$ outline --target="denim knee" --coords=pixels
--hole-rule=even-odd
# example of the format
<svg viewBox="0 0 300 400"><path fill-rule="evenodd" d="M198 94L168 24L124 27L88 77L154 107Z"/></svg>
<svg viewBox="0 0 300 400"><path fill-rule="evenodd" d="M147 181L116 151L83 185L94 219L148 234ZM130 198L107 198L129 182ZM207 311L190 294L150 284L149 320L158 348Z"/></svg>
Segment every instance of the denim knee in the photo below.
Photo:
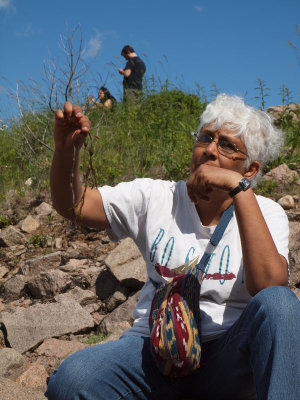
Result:
<svg viewBox="0 0 300 400"><path fill-rule="evenodd" d="M80 352L75 353L66 359L54 373L50 378L47 390L45 396L50 400L61 400L76 399L77 393L78 390L82 390L87 384L89 380L88 377L88 372L85 365L82 361L80 354L83 351L78 351Z"/></svg>
<svg viewBox="0 0 300 400"><path fill-rule="evenodd" d="M258 308L263 311L266 316L271 320L286 322L290 319L294 320L297 314L299 317L300 309L300 303L297 297L289 288L282 286L273 286L265 289L261 291L256 295L253 298L251 302Z"/></svg>

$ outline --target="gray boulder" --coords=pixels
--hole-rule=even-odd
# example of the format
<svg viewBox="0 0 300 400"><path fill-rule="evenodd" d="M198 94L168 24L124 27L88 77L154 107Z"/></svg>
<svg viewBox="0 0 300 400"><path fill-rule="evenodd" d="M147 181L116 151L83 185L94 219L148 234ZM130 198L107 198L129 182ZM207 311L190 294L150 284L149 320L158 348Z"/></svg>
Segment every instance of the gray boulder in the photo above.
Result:
<svg viewBox="0 0 300 400"><path fill-rule="evenodd" d="M22 354L23 353L35 347L47 338L56 337L66 334L81 332L94 327L94 323L90 314L81 307L78 302L74 301L60 303L37 304L27 308L18 307L14 313L2 312L1 317L1 321L4 326L8 341L10 346Z"/></svg>
<svg viewBox="0 0 300 400"><path fill-rule="evenodd" d="M24 244L26 242L26 238L20 231L20 230L15 227L11 225L6 228L0 231L0 247L9 247L20 244Z"/></svg>
<svg viewBox="0 0 300 400"><path fill-rule="evenodd" d="M13 369L19 368L20 367L26 363L25 358L19 353L15 350L11 348L4 348L0 349L0 376L6 377L9 376L9 372Z"/></svg>
<svg viewBox="0 0 300 400"><path fill-rule="evenodd" d="M72 284L72 280L69 275L59 270L50 270L48 271L42 271L38 274L32 277L29 277L27 281L27 288L28 290L34 298L51 298L57 294L62 292L69 288Z"/></svg>
<svg viewBox="0 0 300 400"><path fill-rule="evenodd" d="M289 224L290 231L289 238L289 247L290 251L289 255L290 267L290 286L293 288L300 283L300 224L294 221L290 221Z"/></svg>
<svg viewBox="0 0 300 400"><path fill-rule="evenodd" d="M5 400L47 400L43 392L25 388L24 386L8 379L0 377L0 399Z"/></svg>
<svg viewBox="0 0 300 400"><path fill-rule="evenodd" d="M99 326L98 331L106 334L113 333L116 326L122 322L128 322L131 326L133 322L133 312L139 299L140 291L128 298L126 302L123 303L113 311L106 317L103 319Z"/></svg>
<svg viewBox="0 0 300 400"><path fill-rule="evenodd" d="M19 272L25 275L33 275L38 274L43 270L55 269L55 268L59 267L62 261L62 259L61 252L57 251L58 252L49 253L49 254L36 257L26 260L25 265L21 267Z"/></svg>
<svg viewBox="0 0 300 400"><path fill-rule="evenodd" d="M40 226L40 224L38 220L30 215L29 215L22 221L21 225L21 229L22 231L30 234L31 233L35 232Z"/></svg>
<svg viewBox="0 0 300 400"><path fill-rule="evenodd" d="M105 259L105 263L109 268L119 282L124 286L130 289L138 290L143 286L147 279L146 264L133 240L129 238L125 238L127 239L122 240L118 246L113 250L110 253Z"/></svg>

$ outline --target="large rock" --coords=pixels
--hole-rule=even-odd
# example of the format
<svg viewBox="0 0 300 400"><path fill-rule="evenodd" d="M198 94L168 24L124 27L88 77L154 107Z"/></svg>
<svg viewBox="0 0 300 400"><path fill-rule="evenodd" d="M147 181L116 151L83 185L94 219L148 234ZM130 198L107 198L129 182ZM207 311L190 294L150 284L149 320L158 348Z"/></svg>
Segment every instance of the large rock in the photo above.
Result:
<svg viewBox="0 0 300 400"><path fill-rule="evenodd" d="M81 307L78 302L74 301L68 301L70 302L43 304L37 304L28 308L19 307L14 313L2 312L1 317L1 321L5 328L7 335L7 339L11 347L21 353L23 353L35 347L45 339L71 333L77 333L94 327L94 323L90 314Z"/></svg>
<svg viewBox="0 0 300 400"><path fill-rule="evenodd" d="M139 298L140 292L137 292L132 296L128 298L126 302L123 303L113 311L106 317L104 318L99 326L99 331L106 334L113 333L116 326L121 323L125 321L132 325L133 321L133 312L135 308Z"/></svg>
<svg viewBox="0 0 300 400"><path fill-rule="evenodd" d="M1 231L0 232L0 247L10 247L15 245L22 244L26 243L26 238L20 231L20 230L15 227L11 225Z"/></svg>
<svg viewBox="0 0 300 400"><path fill-rule="evenodd" d="M100 272L95 282L95 288L96 294L100 300L104 301L106 300L111 296L112 296L119 284L119 282L112 272L111 272L109 268L105 267L101 268Z"/></svg>
<svg viewBox="0 0 300 400"><path fill-rule="evenodd" d="M288 185L290 183L299 181L299 177L297 172L290 169L287 164L281 164L264 175L265 180L269 180L271 179L280 184Z"/></svg>
<svg viewBox="0 0 300 400"><path fill-rule="evenodd" d="M4 277L9 271L9 269L4 266L0 265L0 279Z"/></svg>
<svg viewBox="0 0 300 400"><path fill-rule="evenodd" d="M40 224L38 220L30 215L29 215L22 221L21 225L21 229L22 231L30 234L31 233L35 232L40 226Z"/></svg>
<svg viewBox="0 0 300 400"><path fill-rule="evenodd" d="M25 275L34 275L38 274L43 270L55 269L55 268L59 267L62 261L62 256L60 251L56 251L58 252L49 253L49 254L36 257L26 260L25 265L21 267L19 272Z"/></svg>
<svg viewBox="0 0 300 400"><path fill-rule="evenodd" d="M6 299L14 300L17 299L23 295L27 281L26 277L22 275L16 275L6 280L3 286L4 290L4 295Z"/></svg>
<svg viewBox="0 0 300 400"><path fill-rule="evenodd" d="M88 268L88 260L86 259L70 259L66 264L61 266L60 269L61 270L65 272L71 273L76 272L81 272L87 268Z"/></svg>
<svg viewBox="0 0 300 400"><path fill-rule="evenodd" d="M12 369L16 369L25 364L25 358L19 353L15 350L11 348L3 348L1 349L0 350L0 376L7 377Z"/></svg>
<svg viewBox="0 0 300 400"><path fill-rule="evenodd" d="M67 301L74 300L78 302L81 306L84 306L98 301L98 299L94 292L87 290L82 289L79 287L75 287L75 288L71 290L66 293L59 294L54 297L56 301L61 303Z"/></svg>
<svg viewBox="0 0 300 400"><path fill-rule="evenodd" d="M300 224L294 221L290 221L289 224L290 231L289 238L289 247L290 251L289 255L290 267L290 286L293 287L300 283Z"/></svg>
<svg viewBox="0 0 300 400"><path fill-rule="evenodd" d="M103 344L110 341L117 340L121 337L126 330L130 329L132 325L127 321L122 321L115 326L114 329L113 333L112 333L105 339L98 344Z"/></svg>
<svg viewBox="0 0 300 400"><path fill-rule="evenodd" d="M66 358L73 353L83 349L90 346L90 345L79 342L63 340L52 338L44 341L42 345L41 345L36 349L35 353L41 356L54 357L58 358L62 360Z"/></svg>
<svg viewBox="0 0 300 400"><path fill-rule="evenodd" d="M0 399L3 400L46 400L43 391L37 391L32 389L28 389L21 385L6 378L0 377Z"/></svg>
<svg viewBox="0 0 300 400"><path fill-rule="evenodd" d="M299 115L300 105L292 103L290 104L270 107L267 111L271 114L275 121L275 123L279 125L285 120L284 122L289 121L297 122L299 119Z"/></svg>
<svg viewBox="0 0 300 400"><path fill-rule="evenodd" d="M295 207L295 202L292 195L287 195L282 197L278 200L278 202L282 207L282 208L286 210L291 209Z"/></svg>
<svg viewBox="0 0 300 400"><path fill-rule="evenodd" d="M27 288L28 290L34 298L51 298L57 294L62 292L66 290L71 286L72 280L69 275L59 270L51 270L47 271L42 271L38 274L32 277L27 280Z"/></svg>
<svg viewBox="0 0 300 400"><path fill-rule="evenodd" d="M37 362L32 364L20 375L19 375L15 382L17 382L28 388L33 389L41 390L45 391L47 388L47 384L48 374L44 366Z"/></svg>
<svg viewBox="0 0 300 400"><path fill-rule="evenodd" d="M118 246L113 250L110 253L105 259L105 263L109 268L119 282L124 286L130 289L138 290L143 286L147 279L146 264L133 240L129 238L125 238L127 239L122 240Z"/></svg>
<svg viewBox="0 0 300 400"><path fill-rule="evenodd" d="M52 206L45 202L42 202L39 206L35 208L35 213L39 216L46 216L51 214L54 210Z"/></svg>

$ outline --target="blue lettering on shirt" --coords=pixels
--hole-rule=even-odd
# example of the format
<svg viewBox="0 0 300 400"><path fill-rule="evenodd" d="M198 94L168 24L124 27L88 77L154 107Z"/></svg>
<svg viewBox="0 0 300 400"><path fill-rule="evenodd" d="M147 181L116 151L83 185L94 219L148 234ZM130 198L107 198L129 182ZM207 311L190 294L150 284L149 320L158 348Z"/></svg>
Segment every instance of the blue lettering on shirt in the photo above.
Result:
<svg viewBox="0 0 300 400"><path fill-rule="evenodd" d="M160 228L160 230L155 240L152 245L150 253L150 261L153 262L156 254L157 249L157 245L159 244L162 239L164 235L165 231L164 229Z"/></svg>
<svg viewBox="0 0 300 400"><path fill-rule="evenodd" d="M230 249L228 245L226 245L223 250L222 253L219 266L219 273L221 274L222 272L223 258L226 251L227 249L227 256L226 265L224 273L226 274L228 271L229 262L230 256ZM222 286L225 282L225 280L219 280L219 281Z"/></svg>

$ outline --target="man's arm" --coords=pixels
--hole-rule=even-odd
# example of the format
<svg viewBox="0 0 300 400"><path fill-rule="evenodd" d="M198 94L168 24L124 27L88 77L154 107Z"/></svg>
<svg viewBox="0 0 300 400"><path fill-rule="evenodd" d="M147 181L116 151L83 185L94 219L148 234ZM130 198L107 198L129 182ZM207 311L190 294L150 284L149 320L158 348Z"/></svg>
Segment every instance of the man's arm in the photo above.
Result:
<svg viewBox="0 0 300 400"><path fill-rule="evenodd" d="M55 148L50 175L50 179L51 195L54 208L63 216L73 221L78 221L83 225L103 229L108 228L109 224L104 209L101 195L97 188L87 188L85 194L84 193L84 187L80 181L79 170L79 162L80 150L91 127L88 117L84 115L80 107L67 102L64 104L64 111L60 110L56 111L56 117L54 134ZM81 202L84 196L84 200Z"/></svg>
<svg viewBox="0 0 300 400"><path fill-rule="evenodd" d="M132 73L131 69L118 69L119 73L125 77L128 78L131 74Z"/></svg>

